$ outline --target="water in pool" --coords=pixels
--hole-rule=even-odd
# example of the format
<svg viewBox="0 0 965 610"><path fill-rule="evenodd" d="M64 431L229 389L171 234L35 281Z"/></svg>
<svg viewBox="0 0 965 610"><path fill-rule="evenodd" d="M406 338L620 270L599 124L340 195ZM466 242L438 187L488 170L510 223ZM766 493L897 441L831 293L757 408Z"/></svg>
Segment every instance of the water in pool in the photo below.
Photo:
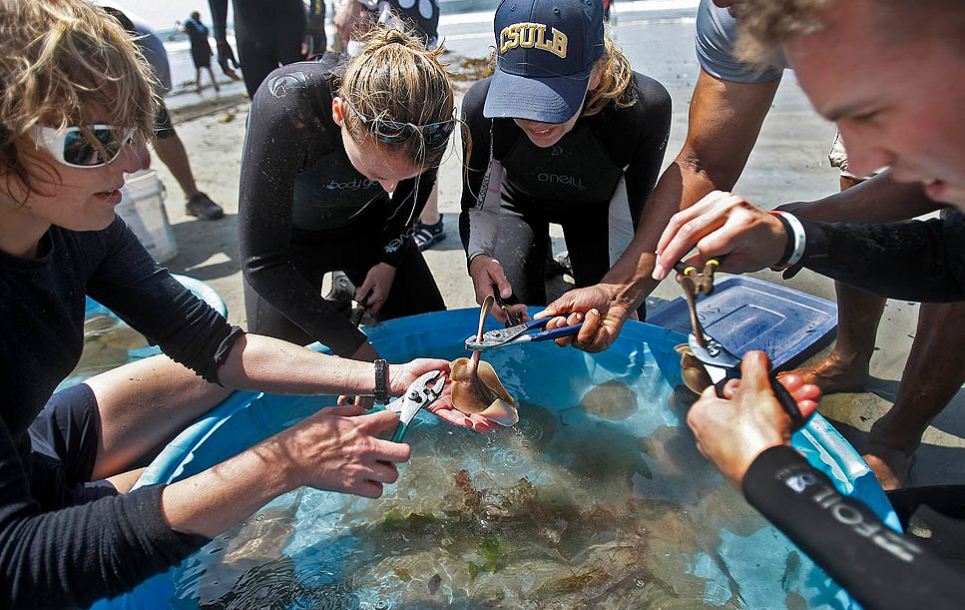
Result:
<svg viewBox="0 0 965 610"><path fill-rule="evenodd" d="M667 376L645 346L628 357L587 356L546 346L487 354L520 404L520 424L485 436L453 428L424 413L405 439L413 446L413 458L401 468L401 479L377 501L305 489L279 498L184 562L175 572L176 605L187 608L438 608L513 607L529 608L808 607L799 591L831 586L781 535L767 525L700 456L683 421L684 407ZM583 361L581 366L554 367L558 352ZM568 373L545 384L549 370Z"/></svg>

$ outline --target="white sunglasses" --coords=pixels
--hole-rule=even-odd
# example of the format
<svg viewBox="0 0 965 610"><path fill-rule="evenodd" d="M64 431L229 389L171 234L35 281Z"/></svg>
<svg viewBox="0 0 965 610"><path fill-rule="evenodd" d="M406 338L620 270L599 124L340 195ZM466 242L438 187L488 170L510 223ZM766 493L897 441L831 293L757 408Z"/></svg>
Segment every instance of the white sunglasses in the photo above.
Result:
<svg viewBox="0 0 965 610"><path fill-rule="evenodd" d="M32 126L28 132L38 148L43 148L49 152L57 162L71 167L84 168L95 168L111 163L117 159L125 146L132 144L135 132L134 128L123 130L114 126L98 124L83 128L75 126L60 129L43 126ZM84 132L86 130L100 145L96 147Z"/></svg>

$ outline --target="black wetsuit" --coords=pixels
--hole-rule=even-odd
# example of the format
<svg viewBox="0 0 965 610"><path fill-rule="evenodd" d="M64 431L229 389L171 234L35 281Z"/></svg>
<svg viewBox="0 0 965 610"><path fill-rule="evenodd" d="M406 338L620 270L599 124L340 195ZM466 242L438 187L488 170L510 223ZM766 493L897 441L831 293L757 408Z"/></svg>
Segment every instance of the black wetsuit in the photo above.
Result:
<svg viewBox="0 0 965 610"><path fill-rule="evenodd" d="M941 219L891 224L835 224L801 220L806 232L806 250L799 264L821 274L881 296L925 302L953 302L965 300L965 217L954 210Z"/></svg>
<svg viewBox="0 0 965 610"><path fill-rule="evenodd" d="M742 484L747 500L808 554L867 608L927 608L931 610L962 607L965 590L965 577L957 570L965 569L965 486L906 488L888 494L905 527L913 514L933 530L930 539L893 533L866 506L837 492L827 477L810 466L805 459L787 446L766 450L751 465ZM892 224L831 224L800 219L808 240L801 266L882 296L929 302L951 302L965 299L965 218L954 211L941 219Z"/></svg>
<svg viewBox="0 0 965 610"><path fill-rule="evenodd" d="M76 365L82 352L86 294L105 304L169 355L210 380L217 380L217 370L241 332L159 267L120 219L116 219L105 231L74 232L52 227L41 241L39 258L25 260L0 252L0 385L5 389L0 412L0 579L4 584L0 593L1 607L51 608L85 606L102 597L127 591L148 577L175 565L206 542L205 538L180 534L167 526L160 510L161 485L66 508L100 495L85 493L84 484L90 480L97 451L97 420L91 392L83 385L50 398L55 388Z"/></svg>
<svg viewBox="0 0 965 610"><path fill-rule="evenodd" d="M438 27L440 12L437 0L362 0L361 4L368 10L371 18L382 24L390 27L395 25L391 17L401 19L407 29L418 32L424 36L425 44L430 48L434 48L438 41Z"/></svg>
<svg viewBox="0 0 965 610"><path fill-rule="evenodd" d="M462 115L468 123L471 136L471 153L467 154L468 169L464 174L460 231L469 259L481 254L492 256L501 262L517 298L529 304L546 304L544 277L545 255L549 242L548 223L562 224L577 287L596 284L610 268L609 229L611 205L629 206L629 221L635 227L645 203L654 186L663 160L671 118L671 100L665 88L654 79L635 73L632 85L637 100L631 107L619 109L610 103L600 114L578 120L572 130L551 148L538 149L512 119L484 119L483 107L491 79L476 82L465 96ZM500 198L487 200L492 160L500 163L504 169ZM625 180L625 196L620 193L621 180Z"/></svg>
<svg viewBox="0 0 965 610"><path fill-rule="evenodd" d="M892 608L896 609L923 608L934 610L961 608L965 597L965 578L926 548L928 541L895 533L862 503L839 493L824 474L810 466L805 458L789 447L782 446L766 450L752 463L741 484L747 500L806 553L867 609ZM958 514L961 518L963 496L959 493Z"/></svg>
<svg viewBox="0 0 965 610"><path fill-rule="evenodd" d="M303 60L302 48L309 20L313 20L312 29L318 30L318 20L324 21L325 9L324 0L311 0L307 16L305 6L301 0L232 0L234 10L233 19L236 40L245 83L249 96L253 98L257 89L266 76L278 67ZM215 39L219 41L225 39L228 0L208 0L213 19L213 31ZM317 54L324 49L315 49ZM317 46L324 47L324 41Z"/></svg>
<svg viewBox="0 0 965 610"><path fill-rule="evenodd" d="M327 271L343 270L358 287L371 267L382 261L397 268L390 294L378 316L383 319L445 309L444 303L424 259L412 240L413 224L423 208L437 176L434 168L418 177L400 182L391 199L378 183L367 179L353 167L345 152L340 128L332 121L332 76L342 58L329 54L319 62L304 62L280 68L269 76L253 100L243 154L240 205L240 247L246 287L246 302L249 330L303 344L318 340L342 356L352 355L367 338L320 295L322 278Z"/></svg>

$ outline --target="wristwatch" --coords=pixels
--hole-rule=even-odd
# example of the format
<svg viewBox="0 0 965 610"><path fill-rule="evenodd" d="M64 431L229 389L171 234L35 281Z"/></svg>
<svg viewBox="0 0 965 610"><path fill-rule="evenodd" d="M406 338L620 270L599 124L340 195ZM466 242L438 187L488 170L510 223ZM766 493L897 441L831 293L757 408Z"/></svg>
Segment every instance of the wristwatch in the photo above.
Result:
<svg viewBox="0 0 965 610"><path fill-rule="evenodd" d="M385 359L379 358L374 361L375 381L375 388L374 395L376 403L384 404L388 403L389 399L388 386L388 374L389 364Z"/></svg>

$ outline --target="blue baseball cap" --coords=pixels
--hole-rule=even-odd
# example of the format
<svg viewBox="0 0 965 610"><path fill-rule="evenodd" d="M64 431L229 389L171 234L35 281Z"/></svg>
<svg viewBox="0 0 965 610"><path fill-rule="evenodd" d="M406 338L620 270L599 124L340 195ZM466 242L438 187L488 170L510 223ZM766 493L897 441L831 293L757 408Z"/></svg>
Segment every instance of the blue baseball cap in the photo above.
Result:
<svg viewBox="0 0 965 610"><path fill-rule="evenodd" d="M604 51L604 11L602 0L502 0L496 10L494 26L497 50L497 63L482 113L487 118L515 118L555 124L564 123L576 114L584 100L593 67Z"/></svg>

